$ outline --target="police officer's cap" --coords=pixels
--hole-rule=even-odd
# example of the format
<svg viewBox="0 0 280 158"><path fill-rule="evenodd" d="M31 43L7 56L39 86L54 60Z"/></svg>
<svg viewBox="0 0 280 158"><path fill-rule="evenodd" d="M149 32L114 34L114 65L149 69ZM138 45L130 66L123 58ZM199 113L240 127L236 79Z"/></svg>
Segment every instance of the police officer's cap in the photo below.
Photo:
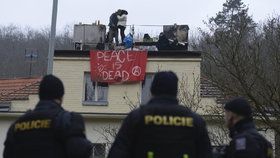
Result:
<svg viewBox="0 0 280 158"><path fill-rule="evenodd" d="M165 95L175 97L177 96L178 86L178 79L175 73L171 71L163 71L155 74L151 87L150 92L151 90L152 95L157 96L163 96Z"/></svg>
<svg viewBox="0 0 280 158"><path fill-rule="evenodd" d="M230 111L236 114L246 117L251 117L252 115L252 110L247 100L243 98L236 98L226 103L224 107L225 110Z"/></svg>
<svg viewBox="0 0 280 158"><path fill-rule="evenodd" d="M39 96L40 100L46 100L61 99L63 97L64 93L64 87L62 81L60 79L53 75L48 75L44 76L40 84L39 89Z"/></svg>

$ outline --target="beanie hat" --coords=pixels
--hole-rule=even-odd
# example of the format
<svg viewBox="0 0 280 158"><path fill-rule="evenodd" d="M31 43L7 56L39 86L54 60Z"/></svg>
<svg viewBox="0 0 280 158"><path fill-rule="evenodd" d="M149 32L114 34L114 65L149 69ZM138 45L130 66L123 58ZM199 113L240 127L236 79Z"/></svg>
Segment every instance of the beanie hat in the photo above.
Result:
<svg viewBox="0 0 280 158"><path fill-rule="evenodd" d="M175 97L177 96L178 88L178 79L175 73L171 71L163 71L155 74L150 90L153 96L160 96L165 95Z"/></svg>
<svg viewBox="0 0 280 158"><path fill-rule="evenodd" d="M247 100L243 98L236 98L226 103L224 107L225 110L230 111L236 114L246 117L251 117L252 115L252 110Z"/></svg>
<svg viewBox="0 0 280 158"><path fill-rule="evenodd" d="M64 87L62 81L58 78L53 75L48 75L44 76L40 84L39 89L39 99L42 100L48 100L59 99L63 97L64 93Z"/></svg>

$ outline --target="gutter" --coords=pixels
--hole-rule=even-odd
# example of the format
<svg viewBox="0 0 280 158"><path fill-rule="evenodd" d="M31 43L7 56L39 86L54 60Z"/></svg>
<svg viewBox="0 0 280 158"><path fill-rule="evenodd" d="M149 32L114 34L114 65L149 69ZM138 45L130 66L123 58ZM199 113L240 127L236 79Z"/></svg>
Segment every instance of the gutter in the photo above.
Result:
<svg viewBox="0 0 280 158"><path fill-rule="evenodd" d="M76 112L80 114L85 118L94 119L94 118L99 119L124 119L127 115L129 113L97 113L81 112ZM6 112L0 111L0 119L3 118L17 118L24 114L26 113L23 111L12 111Z"/></svg>

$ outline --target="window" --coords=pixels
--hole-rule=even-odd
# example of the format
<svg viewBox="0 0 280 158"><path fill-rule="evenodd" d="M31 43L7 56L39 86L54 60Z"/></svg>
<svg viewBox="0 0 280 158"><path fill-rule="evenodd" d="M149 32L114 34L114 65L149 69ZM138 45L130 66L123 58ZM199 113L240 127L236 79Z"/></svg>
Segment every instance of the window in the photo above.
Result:
<svg viewBox="0 0 280 158"><path fill-rule="evenodd" d="M142 104L146 104L149 100L151 98L150 89L151 84L154 76L155 75L151 73L147 73L145 77L145 79L142 84L142 89L141 98L141 102Z"/></svg>
<svg viewBox="0 0 280 158"><path fill-rule="evenodd" d="M85 90L84 101L88 103L96 102L97 103L104 103L102 104L103 106L105 102L107 105L108 95L108 83L95 82L91 80L90 73L85 73Z"/></svg>
<svg viewBox="0 0 280 158"><path fill-rule="evenodd" d="M11 103L5 102L1 103L0 104L0 110L1 112L5 112L10 111L11 107Z"/></svg>
<svg viewBox="0 0 280 158"><path fill-rule="evenodd" d="M104 144L98 143L93 144L94 148L93 146L94 154L94 158L105 158L106 152L106 145Z"/></svg>

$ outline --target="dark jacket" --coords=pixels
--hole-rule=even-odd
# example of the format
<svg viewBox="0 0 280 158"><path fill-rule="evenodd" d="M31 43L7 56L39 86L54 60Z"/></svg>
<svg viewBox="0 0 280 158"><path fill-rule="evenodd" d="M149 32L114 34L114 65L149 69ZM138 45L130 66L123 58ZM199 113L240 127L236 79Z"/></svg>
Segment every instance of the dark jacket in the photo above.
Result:
<svg viewBox="0 0 280 158"><path fill-rule="evenodd" d="M87 158L92 155L92 143L86 139L86 137L84 133L85 129L83 118L80 114L67 112L59 105L52 101L40 101L37 105L34 110L28 112L22 116L12 124L8 131L6 140L4 144L5 146L3 154L3 158L19 158L17 157L26 158L72 158Z"/></svg>
<svg viewBox="0 0 280 158"><path fill-rule="evenodd" d="M114 28L117 29L118 20L116 11L115 13L113 13L110 17L109 26L110 28Z"/></svg>
<svg viewBox="0 0 280 158"><path fill-rule="evenodd" d="M246 119L239 121L234 127L230 129L230 136L232 139L229 146L228 147L226 153L226 157L229 158L271 158L272 156L272 147L271 143L266 140L262 135L258 133L252 120L253 119Z"/></svg>
<svg viewBox="0 0 280 158"><path fill-rule="evenodd" d="M187 108L179 105L177 99L173 98L168 98L152 98L147 105L144 105L128 114L123 123L109 152L108 158L144 158L148 157L159 158L181 158L185 157L194 158L211 158L211 147L204 120L199 116L191 111Z"/></svg>

